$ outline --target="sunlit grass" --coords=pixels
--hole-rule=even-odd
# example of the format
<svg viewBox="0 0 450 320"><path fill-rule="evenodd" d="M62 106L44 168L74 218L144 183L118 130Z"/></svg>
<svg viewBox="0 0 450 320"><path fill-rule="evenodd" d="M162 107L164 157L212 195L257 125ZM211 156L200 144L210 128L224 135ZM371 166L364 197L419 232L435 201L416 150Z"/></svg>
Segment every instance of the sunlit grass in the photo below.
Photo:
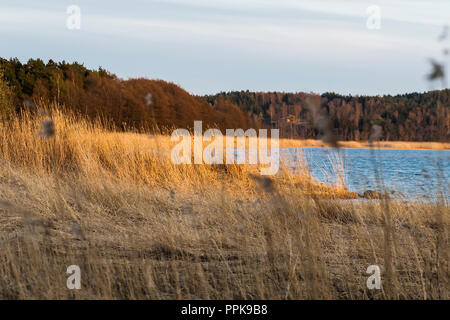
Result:
<svg viewBox="0 0 450 320"><path fill-rule="evenodd" d="M356 197L342 186L327 186L319 184L308 175L308 164L300 162L298 171L283 170L275 177L260 177L257 165L174 165L168 156L174 143L166 136L114 132L106 129L104 124L87 122L75 116L54 110L50 112L55 130L54 136L38 136L42 121L50 117L27 114L0 126L0 299L44 298L198 299L396 299L449 299L448 233L449 211L447 203L403 202L385 199L371 201L345 200ZM367 290L365 271L369 265L379 265L382 271L383 290ZM66 288L66 267L79 264L82 272L82 289L74 292Z"/></svg>

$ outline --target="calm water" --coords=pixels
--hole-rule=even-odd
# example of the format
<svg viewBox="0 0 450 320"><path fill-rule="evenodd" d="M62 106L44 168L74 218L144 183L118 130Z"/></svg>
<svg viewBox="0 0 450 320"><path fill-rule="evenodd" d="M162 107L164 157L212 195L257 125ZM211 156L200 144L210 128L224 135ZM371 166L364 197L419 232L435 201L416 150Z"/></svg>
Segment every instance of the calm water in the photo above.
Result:
<svg viewBox="0 0 450 320"><path fill-rule="evenodd" d="M376 169L387 190L392 191L395 196L406 198L434 199L440 188L446 199L450 201L449 192L450 162L450 151L430 150L389 150L345 149L338 150L319 148L306 148L304 149L284 149L280 150L282 161L291 167L295 167L299 157L306 159L312 175L324 183L333 184L338 180L339 172L343 173L348 189L362 194L366 189L377 190L382 189L377 181Z"/></svg>

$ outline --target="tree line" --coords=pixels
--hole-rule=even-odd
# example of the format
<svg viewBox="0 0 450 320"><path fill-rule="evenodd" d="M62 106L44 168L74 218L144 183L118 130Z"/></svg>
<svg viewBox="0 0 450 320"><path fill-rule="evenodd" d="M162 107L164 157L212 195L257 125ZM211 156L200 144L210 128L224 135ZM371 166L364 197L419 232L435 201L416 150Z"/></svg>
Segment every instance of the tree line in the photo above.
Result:
<svg viewBox="0 0 450 320"><path fill-rule="evenodd" d="M148 131L164 128L192 128L194 120L203 120L203 128L216 127L223 131L228 128L279 128L282 137L291 138L315 138L320 134L316 125L317 116L327 118L334 135L340 140L368 140L374 124L381 126L384 140L424 141L450 141L450 90L431 91L426 93L415 93L392 96L347 96L331 93L319 95L307 93L261 92L240 91L219 93L215 95L193 96L175 84L161 80L151 80L143 78L124 80L102 68L92 70L79 63L55 62L51 59L46 63L40 59L31 59L25 64L14 58L8 60L0 58L0 118L14 117L24 109L51 105L62 106L92 119L107 119L113 122L116 128L123 130L135 129Z"/></svg>
<svg viewBox="0 0 450 320"><path fill-rule="evenodd" d="M379 125L382 129L382 140L423 141L450 141L450 89L423 93L414 93L393 96L389 95L381 96L346 96L333 93L325 93L321 95L302 93L266 92L254 92L246 91L224 92L214 95L205 96L204 99L210 103L224 98L239 106L250 117L264 126L277 127L281 129L281 135L285 137L302 138L313 138L317 136L318 130L314 123L318 114L328 118L335 136L340 140L368 140L371 134L373 125Z"/></svg>
<svg viewBox="0 0 450 320"><path fill-rule="evenodd" d="M17 59L0 59L0 114L4 117L19 113L22 109L43 107L53 104L64 107L92 119L107 119L113 122L116 128L124 130L136 129L144 131L168 128L192 128L195 120L202 120L204 128L215 127L222 129L238 127L245 128L258 126L239 108L226 99L218 98L213 104L190 94L175 84L160 80L151 80L142 78L123 80L103 69L91 70L76 62L72 63L61 62L57 63L52 60L45 63L40 59L31 59L26 63L22 63Z"/></svg>

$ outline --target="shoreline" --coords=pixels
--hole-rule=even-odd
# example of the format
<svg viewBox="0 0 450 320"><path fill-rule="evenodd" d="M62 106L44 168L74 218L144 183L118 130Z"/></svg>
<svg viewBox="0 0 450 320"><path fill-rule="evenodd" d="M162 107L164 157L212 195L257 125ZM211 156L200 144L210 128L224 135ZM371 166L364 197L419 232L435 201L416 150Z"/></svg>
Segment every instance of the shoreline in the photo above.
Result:
<svg viewBox="0 0 450 320"><path fill-rule="evenodd" d="M448 284L435 281L437 275L444 279L447 259L441 251L446 253L447 202L407 202L397 201L368 190L366 200L348 190L337 180L333 187L309 175L308 167L301 165L299 174L288 171L273 177L261 176L253 165L176 165L167 156L175 143L169 136L149 136L144 134L110 132L108 124L93 124L55 110L51 113L55 131L45 137L36 135L43 119L24 112L22 118L13 118L8 126L0 126L0 149L4 165L0 165L0 257L9 265L0 269L0 299L196 299L237 300L366 299L416 299L449 297ZM366 292L368 276L362 272L375 263L374 256L384 268L387 260L395 280L387 291ZM68 290L64 271L71 265L80 267L82 288L74 296ZM340 162L333 162L338 170Z"/></svg>
<svg viewBox="0 0 450 320"><path fill-rule="evenodd" d="M367 141L339 141L339 143L343 149L370 149L375 148L379 149L402 150L450 150L450 143L444 142L420 142L398 141L383 141L375 142L372 147ZM309 139L302 140L292 139L280 139L280 148L333 148L319 140Z"/></svg>
<svg viewBox="0 0 450 320"><path fill-rule="evenodd" d="M340 148L345 149L375 149L398 150L450 150L450 142L429 142L407 141L382 141L374 142L371 146L368 141L339 141ZM333 149L330 145L325 143L320 140L310 139L293 139L279 138L279 148L328 148ZM167 134L161 135L154 135L172 147L179 143L179 141L172 141L171 136ZM202 141L202 146L205 147L211 143L208 141ZM222 136L224 140L222 145L226 147L226 136ZM246 137L245 142L246 147L248 147L249 143L248 137ZM271 147L271 138L268 138L267 145ZM259 147L259 140L264 139L257 137ZM143 136L143 134L137 134ZM193 144L193 138L191 136Z"/></svg>

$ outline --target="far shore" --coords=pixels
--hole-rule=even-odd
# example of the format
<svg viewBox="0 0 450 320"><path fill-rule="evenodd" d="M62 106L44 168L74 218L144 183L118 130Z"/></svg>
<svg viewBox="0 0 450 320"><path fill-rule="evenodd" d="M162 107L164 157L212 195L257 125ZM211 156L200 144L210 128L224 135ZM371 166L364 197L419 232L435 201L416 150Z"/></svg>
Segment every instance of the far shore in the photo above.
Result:
<svg viewBox="0 0 450 320"><path fill-rule="evenodd" d="M371 143L367 141L339 141L338 143L341 148L360 149L370 149L374 148L379 149L406 150L450 150L450 142L429 142L407 141L379 141ZM279 138L279 148L332 148L332 146L320 140L312 139L293 139ZM167 143L158 144L158 146L167 145L172 147L180 141L178 140L171 140L170 135L156 135L155 137L159 137L159 140ZM202 143L204 147L211 142L203 140ZM226 136L224 136L223 147L227 146L225 140ZM249 147L249 141L246 137L246 147ZM270 137L267 145L270 147ZM129 135L134 133L125 133ZM259 141L262 138L258 138ZM194 143L192 139L192 144ZM258 142L258 147L260 146Z"/></svg>
<svg viewBox="0 0 450 320"><path fill-rule="evenodd" d="M450 142L421 142L399 141L381 141L371 144L367 141L340 141L339 143L342 148L367 149L373 148L405 150L450 150ZM282 148L329 148L330 146L320 140L308 139L280 139L279 146Z"/></svg>

